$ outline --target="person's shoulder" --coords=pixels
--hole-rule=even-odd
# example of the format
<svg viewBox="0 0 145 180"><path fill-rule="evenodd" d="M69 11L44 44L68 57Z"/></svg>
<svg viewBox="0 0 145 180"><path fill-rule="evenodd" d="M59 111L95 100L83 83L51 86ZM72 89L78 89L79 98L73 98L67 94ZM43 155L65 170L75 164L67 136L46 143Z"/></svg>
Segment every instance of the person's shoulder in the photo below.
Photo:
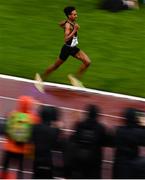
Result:
<svg viewBox="0 0 145 180"><path fill-rule="evenodd" d="M10 111L7 115L8 118L12 116L18 112L19 111L14 110L12 111Z"/></svg>
<svg viewBox="0 0 145 180"><path fill-rule="evenodd" d="M104 124L101 122L95 122L95 123L94 127L96 124L97 127L104 128L106 127L105 124Z"/></svg>
<svg viewBox="0 0 145 180"><path fill-rule="evenodd" d="M70 28L74 25L68 21L66 21L65 26L65 28Z"/></svg>
<svg viewBox="0 0 145 180"><path fill-rule="evenodd" d="M31 119L33 125L34 124L40 124L41 122L41 121L40 117L35 114L31 113L29 115Z"/></svg>
<svg viewBox="0 0 145 180"><path fill-rule="evenodd" d="M52 126L49 127L52 133L57 133L55 134L60 133L61 129L57 127L50 127Z"/></svg>
<svg viewBox="0 0 145 180"><path fill-rule="evenodd" d="M60 22L59 21L59 26L64 29L66 28L70 28L71 24L69 21L65 20L64 20Z"/></svg>
<svg viewBox="0 0 145 180"><path fill-rule="evenodd" d="M64 28L67 21L65 20L61 20L63 21L59 22L59 26L62 28Z"/></svg>

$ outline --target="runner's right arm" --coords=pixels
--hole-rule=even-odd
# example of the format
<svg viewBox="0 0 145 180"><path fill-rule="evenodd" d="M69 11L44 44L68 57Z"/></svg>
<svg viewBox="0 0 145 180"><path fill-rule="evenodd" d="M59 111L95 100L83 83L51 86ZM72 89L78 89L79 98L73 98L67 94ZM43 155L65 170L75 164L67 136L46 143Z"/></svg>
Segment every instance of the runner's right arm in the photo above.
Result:
<svg viewBox="0 0 145 180"><path fill-rule="evenodd" d="M64 38L65 42L69 41L74 35L78 30L79 29L79 25L77 24L74 25L74 29L72 30L71 31L71 27L70 23L66 23L65 25L65 29Z"/></svg>

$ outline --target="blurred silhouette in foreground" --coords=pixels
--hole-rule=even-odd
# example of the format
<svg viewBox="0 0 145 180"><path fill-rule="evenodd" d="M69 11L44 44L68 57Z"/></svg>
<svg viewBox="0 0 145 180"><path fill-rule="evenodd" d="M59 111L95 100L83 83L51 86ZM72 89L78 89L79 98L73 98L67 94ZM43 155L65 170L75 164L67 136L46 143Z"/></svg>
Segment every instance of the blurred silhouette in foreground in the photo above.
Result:
<svg viewBox="0 0 145 180"><path fill-rule="evenodd" d="M56 120L57 122L58 116L59 118L58 109L54 107L49 107L41 106L39 112L40 120L41 118L41 123L34 126L33 131L33 135L32 140L34 144L34 155L33 174L33 179L52 179L53 177L53 170L52 155L52 151L55 147L57 144L58 137L60 132L59 128L58 128L53 125Z"/></svg>
<svg viewBox="0 0 145 180"><path fill-rule="evenodd" d="M139 146L144 146L145 144L145 127L144 129L143 124L144 123L140 124L138 113L137 114L138 110L131 108L127 108L123 113L124 121L124 125L117 128L116 131L114 141L116 149L115 153L113 169L113 178L118 179L128 179L133 178L131 179L145 178L145 159L140 157L139 152Z"/></svg>
<svg viewBox="0 0 145 180"><path fill-rule="evenodd" d="M31 97L27 96L22 96L18 98L17 106L16 110L12 111L9 115L6 121L5 128L5 132L6 140L3 146L4 146L4 153L2 161L2 169L1 178L4 179L9 177L8 168L9 165L11 160L13 159L17 160L19 164L18 167L17 176L18 180L23 178L23 165L24 157L28 152L29 154L29 144L31 137L32 124L37 122L38 121L37 116L33 113L34 111L35 100Z"/></svg>
<svg viewBox="0 0 145 180"><path fill-rule="evenodd" d="M98 107L94 105L88 105L86 108L86 112L84 120L78 124L75 134L73 135L68 143L68 145L67 149L65 153L65 174L66 178L96 178L101 178L101 174L103 150L102 147L105 144L106 140L106 130L104 126L100 123L98 122L99 118L99 115L100 111Z"/></svg>

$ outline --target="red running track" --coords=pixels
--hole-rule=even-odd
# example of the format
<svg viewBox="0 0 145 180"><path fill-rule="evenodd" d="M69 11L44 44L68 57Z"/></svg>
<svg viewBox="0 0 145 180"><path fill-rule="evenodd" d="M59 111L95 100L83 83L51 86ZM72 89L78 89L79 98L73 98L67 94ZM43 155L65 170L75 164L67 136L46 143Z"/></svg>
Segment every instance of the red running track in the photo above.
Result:
<svg viewBox="0 0 145 180"><path fill-rule="evenodd" d="M14 109L17 99L21 95L28 95L33 97L43 104L48 105L52 105L61 108L62 112L61 117L60 117L64 125L64 129L72 129L77 119L83 115L83 110L87 104L93 103L97 105L101 108L101 112L100 121L107 126L112 128L117 125L121 124L122 119L121 114L124 108L128 107L132 107L137 108L141 110L145 110L145 99L141 98L111 93L94 90L89 89L85 88L78 88L70 86L63 85L50 83L45 83L45 93L41 93L36 89L34 85L34 81L25 79L8 76L0 75L0 117L5 118L10 111ZM111 178L110 170L111 166L112 154L113 152L111 148L105 148L105 155L104 159L105 161L104 165L105 173L103 174L103 178Z"/></svg>

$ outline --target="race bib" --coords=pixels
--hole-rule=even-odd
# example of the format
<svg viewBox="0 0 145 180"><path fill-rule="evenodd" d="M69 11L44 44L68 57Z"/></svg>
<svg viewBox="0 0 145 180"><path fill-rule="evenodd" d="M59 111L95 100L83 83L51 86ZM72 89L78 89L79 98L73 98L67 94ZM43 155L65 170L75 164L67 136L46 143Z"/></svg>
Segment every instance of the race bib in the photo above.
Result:
<svg viewBox="0 0 145 180"><path fill-rule="evenodd" d="M77 45L78 43L78 39L75 35L72 40L71 47L73 47Z"/></svg>

